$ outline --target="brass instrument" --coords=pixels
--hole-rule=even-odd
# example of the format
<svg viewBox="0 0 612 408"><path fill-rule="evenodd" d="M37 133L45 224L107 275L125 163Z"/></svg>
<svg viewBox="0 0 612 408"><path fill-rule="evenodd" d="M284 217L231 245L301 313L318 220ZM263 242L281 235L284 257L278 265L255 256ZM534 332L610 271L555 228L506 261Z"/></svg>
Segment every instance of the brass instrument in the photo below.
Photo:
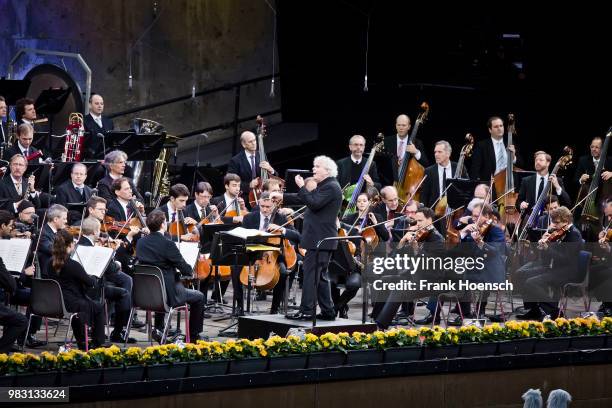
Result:
<svg viewBox="0 0 612 408"><path fill-rule="evenodd" d="M168 148L164 147L160 152L159 156L155 161L151 189L151 200L150 205L156 203L155 207L157 207L162 197L167 196L169 193L170 181L168 177L168 169L169 161L171 156ZM132 122L132 127L136 132L138 134L150 134L164 132L164 127L159 123L152 120L140 118L135 118Z"/></svg>
<svg viewBox="0 0 612 408"><path fill-rule="evenodd" d="M85 133L83 117L82 113L70 113L68 121L68 125L66 129L66 135L64 151L61 157L61 162L68 162L81 161L83 151L84 133Z"/></svg>

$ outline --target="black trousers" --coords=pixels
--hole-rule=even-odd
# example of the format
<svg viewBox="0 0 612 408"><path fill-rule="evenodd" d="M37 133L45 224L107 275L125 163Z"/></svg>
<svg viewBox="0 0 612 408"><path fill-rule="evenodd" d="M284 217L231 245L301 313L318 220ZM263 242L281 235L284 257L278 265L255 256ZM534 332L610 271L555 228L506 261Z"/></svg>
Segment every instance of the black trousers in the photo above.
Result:
<svg viewBox="0 0 612 408"><path fill-rule="evenodd" d="M308 250L304 259L304 275L300 311L305 314L311 314L316 313L314 306L315 296L317 296L319 306L323 314L330 315L335 314L334 305L331 296L331 290L330 283L327 277L327 267L333 251L319 251L318 263L316 259L316 250ZM315 283L318 276L319 278L318 284L315 290Z"/></svg>
<svg viewBox="0 0 612 408"><path fill-rule="evenodd" d="M103 345L105 342L105 319L103 306L98 302L91 302L95 305L92 309L91 324L92 332L92 336L91 338L93 346L96 347ZM85 349L85 336L84 325L81 319L76 315L72 320L72 328L76 339L80 349Z"/></svg>
<svg viewBox="0 0 612 408"><path fill-rule="evenodd" d="M0 305L0 323L3 327L3 334L0 340L0 353L7 353L11 351L11 348L16 339L21 335L25 335L28 321L25 316L3 305Z"/></svg>
<svg viewBox="0 0 612 408"><path fill-rule="evenodd" d="M194 337L200 334L203 329L204 310L205 304L203 294L196 290L183 288L185 302L190 305L189 320L189 326L190 336ZM161 331L164 325L164 313L155 313L154 320L155 328ZM177 284L182 286L181 282Z"/></svg>

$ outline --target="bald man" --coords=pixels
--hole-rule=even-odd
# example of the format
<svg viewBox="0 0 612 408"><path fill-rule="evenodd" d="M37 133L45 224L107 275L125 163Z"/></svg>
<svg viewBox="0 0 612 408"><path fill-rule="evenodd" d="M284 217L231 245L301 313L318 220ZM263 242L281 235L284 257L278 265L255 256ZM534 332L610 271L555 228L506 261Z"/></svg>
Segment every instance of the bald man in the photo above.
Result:
<svg viewBox="0 0 612 408"><path fill-rule="evenodd" d="M416 137L413 143L408 144L408 139L412 126L410 118L406 114L401 114L396 119L395 127L396 129L396 135L386 137L384 140L384 148L391 156L391 160L387 159L379 162L380 166L381 178L384 185L392 185L394 181L398 181L399 170L404 158L408 158L415 157L418 162L425 167L429 166L429 161L426 155L422 141ZM381 163L385 163L384 167Z"/></svg>
<svg viewBox="0 0 612 408"><path fill-rule="evenodd" d="M101 134L104 135L109 131L113 131L114 127L113 121L103 115L104 107L104 100L102 96L94 93L89 97L89 114L84 117L84 127L87 133L85 137L84 145L85 151L85 158L90 159L102 159L106 153L104 150L103 138L97 135Z"/></svg>
<svg viewBox="0 0 612 408"><path fill-rule="evenodd" d="M250 131L244 131L241 135L240 140L243 150L231 158L228 166L227 173L231 173L236 174L240 177L242 196L248 204L248 196L249 190L257 185L257 177L261 177L261 169L267 170L269 175L275 175L275 171L267 161L260 162L257 150L257 139L255 134Z"/></svg>

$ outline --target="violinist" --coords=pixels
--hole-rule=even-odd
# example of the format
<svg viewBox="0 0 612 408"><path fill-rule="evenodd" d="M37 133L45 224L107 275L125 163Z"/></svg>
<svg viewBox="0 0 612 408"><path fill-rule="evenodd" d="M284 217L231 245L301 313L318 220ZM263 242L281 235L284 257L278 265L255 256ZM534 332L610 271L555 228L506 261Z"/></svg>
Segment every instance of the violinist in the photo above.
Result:
<svg viewBox="0 0 612 408"><path fill-rule="evenodd" d="M605 203L603 211L604 214L602 226L602 230L598 236L598 243L591 246L593 255L593 259L590 271L589 289L589 293L593 295L598 299L602 301L598 311L605 316L612 317L612 248L610 243L612 236L612 199L608 199Z"/></svg>
<svg viewBox="0 0 612 408"><path fill-rule="evenodd" d="M112 260L103 274L103 280L112 283L112 285L108 285L104 282L104 290L105 298L113 303L115 307L115 311L114 328L110 336L110 342L121 343L126 342L126 334L125 327L128 321L132 303L131 292L132 294L132 278L128 275L121 271L121 267L119 262ZM88 246L101 245L100 238L100 232L101 224L97 218L91 216L84 219L81 226L81 236L77 244L83 246ZM127 338L127 343L136 343L135 338Z"/></svg>
<svg viewBox="0 0 612 408"><path fill-rule="evenodd" d="M0 182L0 199L8 199L2 207L16 215L18 205L22 200L26 199L32 202L36 208L40 208L41 204L39 194L35 189L35 176L31 175L27 178L23 177L27 169L28 163L24 156L20 154L16 154L10 158L9 166L10 170L10 175L3 178Z"/></svg>
<svg viewBox="0 0 612 408"><path fill-rule="evenodd" d="M115 196L113 193L114 189L113 184L114 181L121 178L125 178L130 185L133 195L135 195L138 201L142 202L143 198L137 190L132 180L126 176L128 155L124 152L119 150L115 150L108 153L104 158L104 164L107 174L97 182L97 187L100 196L110 202Z"/></svg>
<svg viewBox="0 0 612 408"><path fill-rule="evenodd" d="M137 211L144 216L144 206L141 202L133 200L134 195L129 178L121 177L113 181L112 188L114 195L112 199L107 201L107 208L106 213L116 221L126 221L133 218L137 218ZM144 233L149 233L145 226L141 226L141 228Z"/></svg>
<svg viewBox="0 0 612 408"><path fill-rule="evenodd" d="M48 262L52 255L53 243L55 239L57 232L64 229L66 227L68 210L60 204L53 204L47 211L46 219L47 221L42 227L40 233L40 238L37 255L41 269L40 272L43 278L47 278L47 270Z"/></svg>
<svg viewBox="0 0 612 408"><path fill-rule="evenodd" d="M175 225L179 225L181 230L186 233L180 236L180 241L193 241L193 237L200 236L196 227L197 222L193 217L185 216L184 211L187 206L187 201L190 194L188 188L183 184L175 184L169 188L170 197L168 202L159 208L166 216L170 221L168 225L170 231L176 232L176 235L171 232L171 236L172 240L178 240L177 235L178 237L179 230ZM186 232L189 227L193 228L193 232ZM173 230L172 224L175 226Z"/></svg>
<svg viewBox="0 0 612 408"><path fill-rule="evenodd" d="M551 212L550 216L551 222L549 231L543 234L537 245L540 255L540 259L528 263L517 270L515 282L524 298L526 313L517 316L518 319L542 319L543 316L548 315L555 319L559 314L558 304L553 300L558 299L558 292L562 285L569 282L579 282L585 277L578 274L578 264L579 252L582 248L583 242L579 231L572 223L573 215L567 207L563 206ZM550 290L554 293L554 297L549 296Z"/></svg>
<svg viewBox="0 0 612 408"><path fill-rule="evenodd" d="M417 223L400 239L401 251L404 251L413 256L442 257L445 255L444 244L444 238L433 226L433 221L434 215L433 211L427 207L423 207L418 209L414 217ZM389 295L382 309L375 318L377 325L381 328L385 328L389 327L399 308L402 301L407 302L426 296L432 296L438 293L432 291L418 290L412 291L392 291ZM416 274L412 275L409 271L400 272L399 277L412 280L415 279L424 279L423 275ZM442 271L438 271L428 270L427 280L432 281L438 278ZM434 319L432 315L426 318L431 323ZM439 316L436 316L436 321L439 322Z"/></svg>
<svg viewBox="0 0 612 408"><path fill-rule="evenodd" d="M495 212L490 205L476 204L472 210L472 222L462 229L460 235L462 244L461 251L462 255L474 258L483 257L485 267L481 270L468 270L464 277L471 282L500 283L505 279L505 267L504 258L506 252L504 231L495 223ZM472 310L470 302L460 302L463 318L481 318L485 311L487 303L488 291L482 294L482 300L475 310ZM461 315L452 321L447 324L461 326L462 322Z"/></svg>
<svg viewBox="0 0 612 408"><path fill-rule="evenodd" d="M353 185L357 183L360 177L367 160L364 156L364 152L366 144L365 138L361 135L353 135L349 141L350 156L344 158L337 161L338 173L337 177L339 184L343 187L347 185ZM378 175L378 171L375 162L372 162L368 174L363 175L367 188L376 188L378 191L381 187Z"/></svg>
<svg viewBox="0 0 612 408"><path fill-rule="evenodd" d="M267 161L260 162L259 156L257 150L257 137L252 131L243 131L240 137L241 144L244 150L231 158L228 164L227 172L239 176L240 190L246 194L251 188L255 188L259 182L258 177L261 177L261 169L267 170L270 175L274 175L275 171Z"/></svg>
<svg viewBox="0 0 612 408"><path fill-rule="evenodd" d="M185 216L193 219L200 223L204 218L208 221L215 221L218 211L216 206L209 203L213 195L213 190L211 185L208 182L202 181L196 184L194 192L194 201L185 208Z"/></svg>
<svg viewBox="0 0 612 408"><path fill-rule="evenodd" d="M218 196L211 199L211 204L216 206L222 218L223 224L238 224L242 222L243 217L247 212L244 199L240 196L241 192L241 179L237 174L231 173L227 173L224 177L224 182L225 192L222 196Z"/></svg>
<svg viewBox="0 0 612 408"><path fill-rule="evenodd" d="M371 210L372 202L367 193L361 193L358 197L356 203L357 212L350 214L343 218L341 225L346 229L347 235L361 235L364 227L377 224L377 226L372 229L381 243L389 240L390 234L384 224L379 224L380 220L376 216ZM340 318L348 318L349 303L356 295L361 285L361 269L357 263L355 270L346 276L345 289L341 294L336 282L332 282L332 298L334 302L336 312ZM362 241L358 241L354 244L359 248ZM356 257L361 261L361 255L356 253Z"/></svg>
<svg viewBox="0 0 612 408"><path fill-rule="evenodd" d="M255 229L262 231L274 232L279 231L284 238L289 240L296 245L300 240L300 234L289 225L281 226L287 223L287 219L277 211L273 202L270 197L269 193L263 192L259 198L259 202L258 209L251 212L244 217L242 225L244 228ZM273 290L273 295L270 314L277 314L279 311L280 303L283 298L287 277L290 273L287 269L283 258L279 257L280 278ZM234 276L232 276L232 283L236 294L236 288L240 285L239 275L236 284L234 281ZM242 288L240 288L239 298L241 303Z"/></svg>

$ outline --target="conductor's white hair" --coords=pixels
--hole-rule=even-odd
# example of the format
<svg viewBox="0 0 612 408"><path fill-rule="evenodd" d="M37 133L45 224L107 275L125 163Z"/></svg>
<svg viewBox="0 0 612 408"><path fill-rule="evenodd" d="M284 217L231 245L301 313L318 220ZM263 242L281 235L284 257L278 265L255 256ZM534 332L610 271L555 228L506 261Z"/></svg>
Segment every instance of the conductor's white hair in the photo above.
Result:
<svg viewBox="0 0 612 408"><path fill-rule="evenodd" d="M313 163L319 163L328 171L330 176L333 177L337 177L338 172L336 162L330 158L322 155L320 156L315 157Z"/></svg>

